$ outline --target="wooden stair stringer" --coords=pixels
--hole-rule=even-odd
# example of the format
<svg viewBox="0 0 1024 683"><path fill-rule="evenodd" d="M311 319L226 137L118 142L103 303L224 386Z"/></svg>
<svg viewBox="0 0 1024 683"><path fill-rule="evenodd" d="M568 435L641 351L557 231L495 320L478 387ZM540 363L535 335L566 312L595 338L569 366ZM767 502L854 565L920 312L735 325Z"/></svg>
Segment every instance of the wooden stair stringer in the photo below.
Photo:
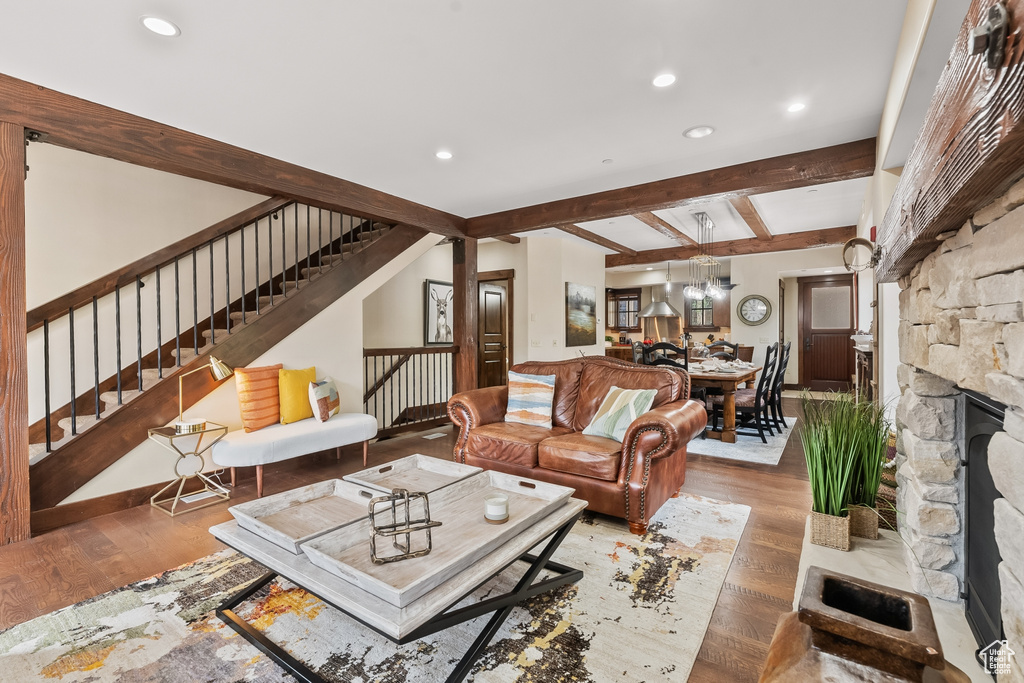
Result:
<svg viewBox="0 0 1024 683"><path fill-rule="evenodd" d="M336 267L297 290L240 329L164 376L164 380L110 414L100 422L30 468L31 510L38 511L54 507L116 461L146 440L149 427L167 424L178 414L178 384L175 378L205 364L211 352L231 367L243 367L257 358L418 241L425 234L422 230L400 224L345 262L346 267ZM185 408L190 407L215 389L218 383L207 373L197 373L186 384L183 398Z"/></svg>

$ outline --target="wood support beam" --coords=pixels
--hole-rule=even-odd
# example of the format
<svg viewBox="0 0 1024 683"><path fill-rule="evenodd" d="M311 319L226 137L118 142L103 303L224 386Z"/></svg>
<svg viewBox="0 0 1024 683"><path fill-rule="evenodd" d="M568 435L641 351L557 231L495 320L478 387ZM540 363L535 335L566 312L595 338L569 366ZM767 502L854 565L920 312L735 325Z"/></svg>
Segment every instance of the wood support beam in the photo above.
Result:
<svg viewBox="0 0 1024 683"><path fill-rule="evenodd" d="M146 439L148 427L167 424L178 415L178 376L209 363L209 353L203 353L171 374L138 397L112 413L95 426L81 433L67 444L31 467L31 504L33 511L53 507ZM423 237L424 231L400 224L352 258L346 260L346 268L333 268L289 294L287 303L272 307L216 345L216 356L231 367L242 367L256 359ZM188 408L210 392L216 383L209 373L196 373L184 385L184 406ZM28 464L27 441L23 450L17 454ZM23 324L26 316L23 310L20 316Z"/></svg>
<svg viewBox="0 0 1024 683"><path fill-rule="evenodd" d="M514 235L500 235L493 238L510 244L520 244L520 238Z"/></svg>
<svg viewBox="0 0 1024 683"><path fill-rule="evenodd" d="M560 230L621 254L632 256L636 255L636 251L578 226L570 224L556 226Z"/></svg>
<svg viewBox="0 0 1024 683"><path fill-rule="evenodd" d="M675 241L683 246L696 246L696 243L684 233L651 212L640 212L633 214L633 216L664 236Z"/></svg>
<svg viewBox="0 0 1024 683"><path fill-rule="evenodd" d="M25 138L23 126L0 120L0 271L2 278L0 285L0 404L0 546L27 539L30 535L30 505L28 447L28 393L26 303L25 179Z"/></svg>
<svg viewBox="0 0 1024 683"><path fill-rule="evenodd" d="M874 172L876 140L872 138L824 148L780 156L643 184L470 218L466 223L466 234L478 238L522 232L570 223L578 223L646 212L720 199L816 185L869 176Z"/></svg>
<svg viewBox="0 0 1024 683"><path fill-rule="evenodd" d="M842 244L849 239L856 236L856 225L843 227L779 235L770 240L753 238L714 243L714 256L734 256L795 250ZM645 264L673 260L685 260L697 253L697 248L668 248L638 252L636 256L616 255L606 255L606 267Z"/></svg>
<svg viewBox="0 0 1024 683"><path fill-rule="evenodd" d="M453 240L453 330L454 344L459 348L454 358L454 392L461 392L476 388L478 383L478 317L479 313L478 290L478 241L472 238Z"/></svg>
<svg viewBox="0 0 1024 683"><path fill-rule="evenodd" d="M463 235L464 219L377 190L250 151L0 74L0 119L43 134L45 142L163 171L270 196L278 195L321 207L394 223L401 223L448 236Z"/></svg>
<svg viewBox="0 0 1024 683"><path fill-rule="evenodd" d="M971 55L971 30L985 20L986 12L995 4L990 0L973 0L933 95L931 104L877 233L883 256L875 272L875 282L892 282L909 273L914 265L936 249L938 234L959 229L979 210L996 200L1022 175L1024 159L1024 39L1024 0L1005 0L1008 17L1008 31L1002 63L995 69L988 69L985 54Z"/></svg>
<svg viewBox="0 0 1024 683"><path fill-rule="evenodd" d="M764 240L772 240L774 236L765 224L752 202L748 196L735 197L730 199L730 203L740 216L746 223L757 238Z"/></svg>

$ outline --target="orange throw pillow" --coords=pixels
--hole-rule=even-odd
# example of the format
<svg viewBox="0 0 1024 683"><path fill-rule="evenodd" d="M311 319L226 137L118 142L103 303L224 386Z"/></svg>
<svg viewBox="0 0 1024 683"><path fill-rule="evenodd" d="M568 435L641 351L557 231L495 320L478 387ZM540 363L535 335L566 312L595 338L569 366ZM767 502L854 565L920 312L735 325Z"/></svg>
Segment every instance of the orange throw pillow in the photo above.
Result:
<svg viewBox="0 0 1024 683"><path fill-rule="evenodd" d="M283 368L282 363L271 366L252 368L235 368L236 385L242 422L245 432L252 432L279 422L280 416L279 389L279 371Z"/></svg>

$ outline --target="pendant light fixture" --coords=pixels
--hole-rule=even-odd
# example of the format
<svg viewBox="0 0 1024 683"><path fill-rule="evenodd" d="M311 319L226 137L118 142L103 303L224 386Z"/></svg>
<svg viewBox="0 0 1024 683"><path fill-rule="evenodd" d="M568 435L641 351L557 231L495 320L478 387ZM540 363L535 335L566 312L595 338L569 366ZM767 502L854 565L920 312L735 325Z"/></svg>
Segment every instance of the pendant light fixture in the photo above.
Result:
<svg viewBox="0 0 1024 683"><path fill-rule="evenodd" d="M714 224L706 212L698 212L693 214L697 222L697 247L698 253L689 259L689 284L684 290L684 296L692 300L701 300L707 297L721 299L725 297L725 291L721 286L721 264L713 255L714 236L713 236Z"/></svg>

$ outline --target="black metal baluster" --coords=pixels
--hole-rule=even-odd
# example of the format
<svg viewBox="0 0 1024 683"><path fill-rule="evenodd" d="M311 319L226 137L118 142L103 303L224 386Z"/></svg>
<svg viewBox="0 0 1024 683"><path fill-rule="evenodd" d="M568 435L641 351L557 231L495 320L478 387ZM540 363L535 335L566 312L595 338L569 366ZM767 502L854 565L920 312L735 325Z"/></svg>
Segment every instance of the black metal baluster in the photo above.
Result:
<svg viewBox="0 0 1024 683"><path fill-rule="evenodd" d="M311 226L310 222L311 212L311 208L307 203L306 208L306 245L307 249L306 264L306 270L307 278L311 279L312 275L311 270L311 260L310 256L311 250Z"/></svg>
<svg viewBox="0 0 1024 683"><path fill-rule="evenodd" d="M363 373L364 381L364 412L369 414L368 406L369 402L369 397L365 396L366 390L366 383L369 377L368 357L364 355L364 375Z"/></svg>
<svg viewBox="0 0 1024 683"><path fill-rule="evenodd" d="M333 247L333 221L334 211L329 211L329 257L330 267L334 266L333 259L334 254Z"/></svg>
<svg viewBox="0 0 1024 683"><path fill-rule="evenodd" d="M229 236L225 236L223 239L225 254L225 286L226 296L225 300L226 306L225 312L226 328L228 334L231 334L231 325L230 308L231 304L230 287L230 263Z"/></svg>
<svg viewBox="0 0 1024 683"><path fill-rule="evenodd" d="M177 368L181 366L180 322L180 298L179 263L177 257L174 261L174 283L175 293L174 297L175 305L175 336L176 362Z"/></svg>
<svg viewBox="0 0 1024 683"><path fill-rule="evenodd" d="M198 357L199 351L199 346L198 339L199 335L198 326L198 292L197 269L197 249L193 247L192 252L193 308L193 331L194 351Z"/></svg>
<svg viewBox="0 0 1024 683"><path fill-rule="evenodd" d="M142 361L143 357L142 350L142 334L141 330L142 326L141 290L142 286L141 276L137 275L136 279L137 323L137 369L138 391L143 392L143 374Z"/></svg>
<svg viewBox="0 0 1024 683"><path fill-rule="evenodd" d="M254 225L255 255L255 268L256 272L255 279L256 284L255 291L255 313L258 317L260 313L260 251L259 228L259 222L258 218Z"/></svg>
<svg viewBox="0 0 1024 683"><path fill-rule="evenodd" d="M298 217L298 206L297 202L294 206L294 221L293 219L295 233L294 238L294 256L295 260L294 264L295 286L296 290L298 289L299 269L299 240Z"/></svg>
<svg viewBox="0 0 1024 683"><path fill-rule="evenodd" d="M116 363L117 403L120 407L122 403L122 382L121 371L122 365L121 342L121 324L120 301L120 287L115 288L115 307Z"/></svg>
<svg viewBox="0 0 1024 683"><path fill-rule="evenodd" d="M76 400L77 396L76 387L76 376L75 339L74 316L74 309L72 306L69 310L70 348L70 380L71 400L70 404L71 408L71 430L72 436L77 435L77 411Z"/></svg>
<svg viewBox="0 0 1024 683"><path fill-rule="evenodd" d="M98 327L98 316L97 297L93 295L92 300L93 334L94 364L94 405L95 417L99 420L101 411L100 409L99 372Z"/></svg>
<svg viewBox="0 0 1024 683"><path fill-rule="evenodd" d="M322 238L322 209L318 208L318 269L318 274L322 274L323 268Z"/></svg>
<svg viewBox="0 0 1024 683"><path fill-rule="evenodd" d="M163 379L162 369L163 371L162 356L162 319L161 296L161 269L159 266L156 271L156 278L155 282L156 290L156 314L157 334L156 345L158 378Z"/></svg>
<svg viewBox="0 0 1024 683"><path fill-rule="evenodd" d="M273 272L273 231L272 220L278 215L275 213L272 217L268 219L268 281L269 303L273 307L273 281L274 277Z"/></svg>
<svg viewBox="0 0 1024 683"><path fill-rule="evenodd" d="M281 280L282 294L287 298L287 287L286 289L287 279L286 252L287 245L285 212L282 208L281 229L281 259L282 271Z"/></svg>
<svg viewBox="0 0 1024 683"><path fill-rule="evenodd" d="M44 400L45 420L46 452L52 451L52 428L50 404L50 368L49 339L49 321L44 319L43 324L44 354Z"/></svg>
<svg viewBox="0 0 1024 683"><path fill-rule="evenodd" d="M419 396L418 400L422 413L425 409L424 396L424 386L425 384L423 376L423 364L424 354L417 354L418 368L418 376Z"/></svg>
<svg viewBox="0 0 1024 683"><path fill-rule="evenodd" d="M210 286L210 304L209 321L211 334L210 339L211 344L216 344L215 333L215 275L214 252L214 242L212 239L207 245L209 256Z"/></svg>
<svg viewBox="0 0 1024 683"><path fill-rule="evenodd" d="M402 368L400 364L394 376L397 378L394 384L397 386L398 402L398 410L393 419L393 424L398 421L401 415L402 411L401 401L402 397L402 381L401 383ZM401 357L399 356L399 362Z"/></svg>
<svg viewBox="0 0 1024 683"><path fill-rule="evenodd" d="M246 292L245 265L245 241L244 239L245 229L244 225L239 232L240 236L240 250L241 254L240 265L240 270L241 284L240 288L241 296L241 302L242 324L246 324L246 302L245 304Z"/></svg>

